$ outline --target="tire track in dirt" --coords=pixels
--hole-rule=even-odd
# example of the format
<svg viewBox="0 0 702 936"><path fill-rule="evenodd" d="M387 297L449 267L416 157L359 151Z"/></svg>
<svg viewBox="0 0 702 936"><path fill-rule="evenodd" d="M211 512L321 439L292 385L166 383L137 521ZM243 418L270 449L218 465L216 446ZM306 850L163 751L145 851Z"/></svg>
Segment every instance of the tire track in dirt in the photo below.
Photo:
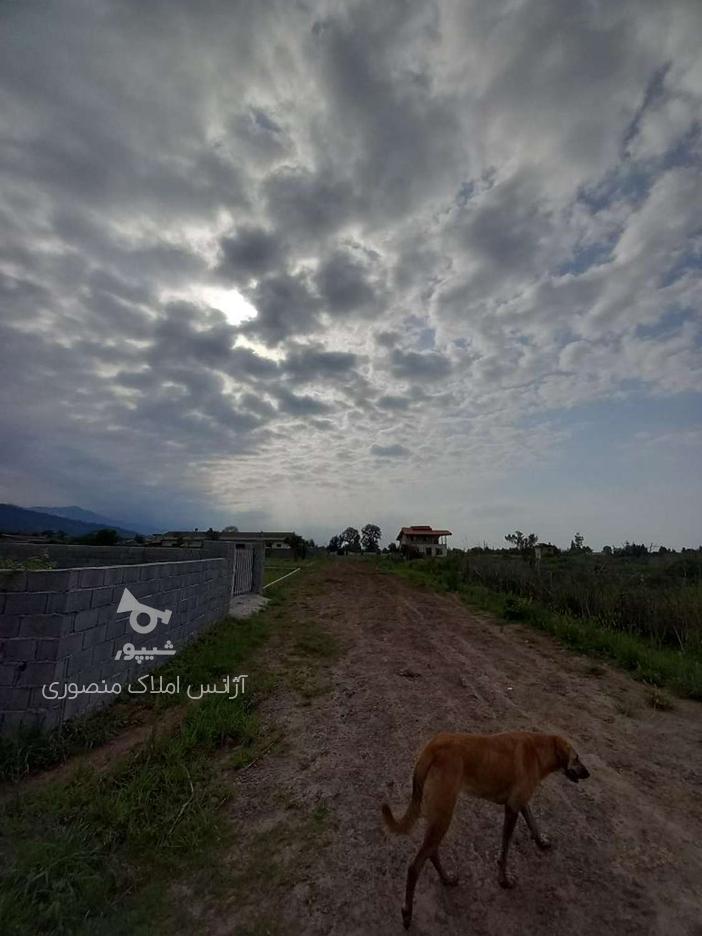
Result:
<svg viewBox="0 0 702 936"><path fill-rule="evenodd" d="M417 889L412 933L421 934L561 934L624 933L702 936L702 808L700 793L702 769L701 706L679 700L671 713L647 709L642 686L606 667L595 677L588 660L561 649L548 637L514 624L502 626L483 614L468 611L454 596L438 595L352 560L330 563L315 572L298 613L311 615L346 644L347 652L331 669L332 691L305 704L291 692L276 693L265 705L264 716L285 732L286 746L238 778L231 816L240 842L232 861L245 861L248 847L263 831L291 814L324 805L330 809L333 833L325 845L298 849L291 873L283 883L268 882L265 896L236 894L203 917L204 932L247 933L261 920L278 920L280 931L304 934L379 934L403 932L399 913L407 865L422 835L419 826L410 839L385 834L378 805L386 797L396 809L407 803L411 770L417 750L438 730L491 731L521 728L560 732L571 739L591 771L592 779L576 787L557 775L546 780L533 805L555 846L551 854L538 853L521 823L514 836L511 856L518 887L506 893L497 886L496 865L502 817L499 807L462 797L445 842L445 863L461 873L459 888L443 889L431 867L425 869ZM399 675L408 668L419 676Z"/></svg>

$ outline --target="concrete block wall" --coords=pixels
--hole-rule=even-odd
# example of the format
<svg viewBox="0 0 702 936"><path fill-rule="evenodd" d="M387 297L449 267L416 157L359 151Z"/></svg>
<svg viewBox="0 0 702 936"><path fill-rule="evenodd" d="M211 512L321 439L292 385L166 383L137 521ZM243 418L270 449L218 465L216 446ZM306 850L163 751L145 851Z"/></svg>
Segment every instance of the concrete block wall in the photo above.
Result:
<svg viewBox="0 0 702 936"><path fill-rule="evenodd" d="M61 569L66 568L89 567L176 561L220 557L231 557L236 544L231 541L205 541L202 547L159 547L139 545L122 545L104 546L37 543L25 543L9 540L0 542L0 570L3 566L3 560L13 560L21 562L32 558L39 557L49 560L55 568Z"/></svg>
<svg viewBox="0 0 702 936"><path fill-rule="evenodd" d="M21 727L49 728L112 700L113 696L81 695L74 700L47 701L42 695L42 686L58 681L61 687L66 683L119 682L125 686L169 658L160 657L140 663L115 659L116 651L125 644L162 648L169 639L177 653L208 625L226 616L229 609L233 558L228 555L215 558L43 571L0 571L0 733L8 734ZM129 625L129 613L118 614L116 610L125 587L141 602L172 613L169 623L159 622L154 631L145 635L136 633Z"/></svg>

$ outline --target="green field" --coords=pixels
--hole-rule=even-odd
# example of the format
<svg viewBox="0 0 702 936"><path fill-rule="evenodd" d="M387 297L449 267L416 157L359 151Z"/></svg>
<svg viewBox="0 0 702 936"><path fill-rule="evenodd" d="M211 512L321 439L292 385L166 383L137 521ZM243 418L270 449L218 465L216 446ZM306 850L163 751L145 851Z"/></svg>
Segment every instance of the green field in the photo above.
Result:
<svg viewBox="0 0 702 936"><path fill-rule="evenodd" d="M266 560L264 574L264 584L268 584L298 568L308 565L311 560L299 560L274 558ZM292 581L292 578L285 582Z"/></svg>
<svg viewBox="0 0 702 936"><path fill-rule="evenodd" d="M682 695L702 699L702 555L698 552L647 556L635 558L597 554L565 554L543 559L540 566L515 553L465 553L454 551L446 559L401 561L382 560L382 567L438 589L458 592L466 602L499 615L504 621L523 621L553 634L570 648L609 659L651 684L669 687Z"/></svg>

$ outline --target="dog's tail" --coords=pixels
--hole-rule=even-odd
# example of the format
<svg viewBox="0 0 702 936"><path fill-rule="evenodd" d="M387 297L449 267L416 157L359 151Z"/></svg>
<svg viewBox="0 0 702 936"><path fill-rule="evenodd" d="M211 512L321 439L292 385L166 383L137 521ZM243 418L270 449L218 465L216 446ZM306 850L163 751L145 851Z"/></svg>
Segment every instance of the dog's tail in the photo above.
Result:
<svg viewBox="0 0 702 936"><path fill-rule="evenodd" d="M407 834L412 829L420 815L424 783L433 760L433 752L423 752L414 769L412 785L412 795L405 813L400 820L396 820L388 804L383 802L381 809L386 826L392 832L398 834Z"/></svg>

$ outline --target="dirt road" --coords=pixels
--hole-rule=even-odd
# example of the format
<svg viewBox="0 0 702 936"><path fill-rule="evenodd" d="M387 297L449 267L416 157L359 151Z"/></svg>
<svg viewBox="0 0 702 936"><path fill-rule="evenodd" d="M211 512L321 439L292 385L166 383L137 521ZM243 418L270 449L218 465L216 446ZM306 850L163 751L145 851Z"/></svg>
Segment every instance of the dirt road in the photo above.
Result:
<svg viewBox="0 0 702 936"><path fill-rule="evenodd" d="M396 810L406 806L414 757L420 745L438 730L491 731L522 728L563 733L574 743L591 772L591 780L575 786L556 774L547 780L533 802L534 811L555 844L550 854L537 851L520 820L512 844L511 865L518 887L504 892L497 884L496 863L501 831L501 808L462 797L443 848L445 866L460 873L459 887L445 889L428 863L418 885L411 933L420 934L554 934L692 934L702 936L702 705L677 700L673 711L654 710L647 704L645 687L614 671L563 650L549 638L515 624L502 626L462 606L455 597L436 595L353 561L338 561L312 573L299 593L297 613L311 617L342 639L346 652L330 667L331 690L312 699L276 694L265 704L265 717L284 731L285 745L239 775L231 816L239 841L231 862L244 866L258 850L259 886L233 895L203 917L203 929L213 933L402 934L400 912L406 868L421 839L421 823L410 838L389 836L383 829L379 805L386 797ZM323 833L276 836L293 815L316 814Z"/></svg>

